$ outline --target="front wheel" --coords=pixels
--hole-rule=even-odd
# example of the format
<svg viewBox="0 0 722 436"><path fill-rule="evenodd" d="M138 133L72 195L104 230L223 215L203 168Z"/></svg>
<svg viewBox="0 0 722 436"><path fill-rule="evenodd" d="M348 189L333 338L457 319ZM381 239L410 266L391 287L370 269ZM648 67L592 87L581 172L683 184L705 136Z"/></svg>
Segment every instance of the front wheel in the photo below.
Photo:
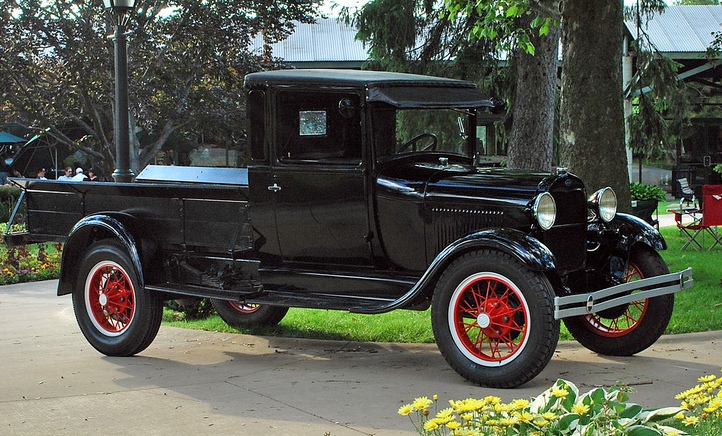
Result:
<svg viewBox="0 0 722 436"><path fill-rule="evenodd" d="M90 344L98 351L109 356L130 356L138 353L147 348L157 335L162 320L162 301L157 293L144 291L141 286L130 259L122 245L115 241L104 240L95 243L89 247L81 261L77 281L72 295L74 309L77 321L82 332Z"/></svg>
<svg viewBox="0 0 722 436"><path fill-rule="evenodd" d="M245 304L232 301L216 299L211 299L212 305L221 318L229 325L235 327L247 327L256 325L273 326L277 325L284 317L288 311L288 307L251 304Z"/></svg>
<svg viewBox="0 0 722 436"><path fill-rule="evenodd" d="M481 250L465 254L453 262L439 280L432 300L432 325L437 345L451 367L460 375L478 385L496 388L511 388L519 386L532 379L542 371L553 356L559 336L559 322L553 318L553 290L547 278L541 273L529 270L522 262L506 254L492 250Z"/></svg>
<svg viewBox="0 0 722 436"><path fill-rule="evenodd" d="M630 356L644 350L656 342L664 332L672 315L674 303L674 294L668 294L661 296L634 302L627 305L603 311L599 313L567 318L563 321L571 335L582 345L590 350L603 355L620 356ZM641 279L669 273L668 267L658 253L649 249L636 249L631 254L625 276L625 283Z"/></svg>

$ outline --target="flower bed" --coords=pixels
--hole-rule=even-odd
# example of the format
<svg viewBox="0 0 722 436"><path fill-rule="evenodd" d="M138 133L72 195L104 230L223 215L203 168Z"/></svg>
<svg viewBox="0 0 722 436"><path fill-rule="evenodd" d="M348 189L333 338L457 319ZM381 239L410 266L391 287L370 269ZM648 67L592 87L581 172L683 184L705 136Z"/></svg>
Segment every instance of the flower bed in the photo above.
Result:
<svg viewBox="0 0 722 436"><path fill-rule="evenodd" d="M676 396L682 406L656 409L645 409L639 405L629 402L629 388L614 386L608 389L596 388L582 395L573 383L560 379L550 388L531 400L518 399L506 404L498 397L490 396L483 399L449 400L450 407L438 411L438 397L421 397L399 409L398 414L409 417L418 434L423 435L475 436L550 435L618 435L661 436L684 435L710 436L717 435L722 425L722 379L712 375L699 378L700 384ZM430 409L433 405L436 410L432 413Z"/></svg>
<svg viewBox="0 0 722 436"><path fill-rule="evenodd" d="M60 263L62 252L62 244L58 243L50 244L34 244L29 246L9 247L8 248L0 238L0 285L20 283L42 280L59 279ZM0 233L5 234L6 224L0 224ZM13 231L21 230L23 226L13 225Z"/></svg>

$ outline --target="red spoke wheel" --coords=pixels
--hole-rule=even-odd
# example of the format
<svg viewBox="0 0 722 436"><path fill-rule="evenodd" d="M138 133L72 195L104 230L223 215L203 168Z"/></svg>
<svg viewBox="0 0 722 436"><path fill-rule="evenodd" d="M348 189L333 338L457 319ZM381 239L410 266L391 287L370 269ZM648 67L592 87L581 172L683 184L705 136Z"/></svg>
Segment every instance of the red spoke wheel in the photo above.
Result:
<svg viewBox="0 0 722 436"><path fill-rule="evenodd" d="M634 302L626 305L592 314L565 319L564 323L571 334L578 342L590 350L604 355L627 356L640 352L652 345L664 333L672 314L674 303L674 295L670 294ZM647 249L639 249L632 252L625 276L625 282L632 282L643 278L666 274L670 271L657 252Z"/></svg>
<svg viewBox="0 0 722 436"><path fill-rule="evenodd" d="M521 385L538 375L548 363L555 350L559 332L559 322L553 318L553 291L544 274L530 270L516 258L494 250L481 250L468 253L455 260L447 269L438 281L432 303L432 325L438 347L451 367L465 378L477 384L490 387L509 388Z"/></svg>
<svg viewBox="0 0 722 436"><path fill-rule="evenodd" d="M248 304L227 300L211 299L211 303L218 314L228 325L236 327L247 327L256 325L273 326L278 324L284 317L288 311L287 307L263 305L257 304Z"/></svg>
<svg viewBox="0 0 722 436"><path fill-rule="evenodd" d="M505 277L494 273L480 273L471 276L458 285L450 301L448 317L453 338L458 343L462 345L461 351L469 359L483 366L497 366L513 359L520 354L526 344L529 324L527 303L519 289Z"/></svg>
<svg viewBox="0 0 722 436"><path fill-rule="evenodd" d="M88 274L85 285L85 299L86 309L90 316L90 320L100 333L110 336L116 336L122 333L132 322L135 310L135 289L125 270L117 263L110 261L98 263Z"/></svg>
<svg viewBox="0 0 722 436"><path fill-rule="evenodd" d="M162 302L158 294L144 291L140 286L140 281L136 271L124 247L116 240L103 240L88 247L81 261L73 296L73 304L79 327L90 344L103 354L114 356L130 356L144 350L154 339L159 329L162 316Z"/></svg>

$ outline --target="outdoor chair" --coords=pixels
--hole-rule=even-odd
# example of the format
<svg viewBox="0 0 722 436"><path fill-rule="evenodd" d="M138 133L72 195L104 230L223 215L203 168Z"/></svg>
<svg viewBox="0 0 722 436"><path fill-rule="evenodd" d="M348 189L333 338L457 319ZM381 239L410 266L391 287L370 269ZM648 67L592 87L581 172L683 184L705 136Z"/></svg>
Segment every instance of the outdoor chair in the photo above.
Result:
<svg viewBox="0 0 722 436"><path fill-rule="evenodd" d="M685 250L688 246L692 245L698 250L704 248L704 241L705 235L711 237L713 242L709 249L711 249L717 245L722 246L722 237L717 230L717 226L722 226L722 185L702 185L702 209L696 212L695 220L689 224L685 224L678 220L677 225L680 231L688 239L681 249Z"/></svg>
<svg viewBox="0 0 722 436"><path fill-rule="evenodd" d="M680 202L680 208L682 208L684 202L689 206L694 206L696 200L695 195L693 190L690 186L688 182L687 178L681 178L677 180L677 181L680 186L680 191L682 195Z"/></svg>

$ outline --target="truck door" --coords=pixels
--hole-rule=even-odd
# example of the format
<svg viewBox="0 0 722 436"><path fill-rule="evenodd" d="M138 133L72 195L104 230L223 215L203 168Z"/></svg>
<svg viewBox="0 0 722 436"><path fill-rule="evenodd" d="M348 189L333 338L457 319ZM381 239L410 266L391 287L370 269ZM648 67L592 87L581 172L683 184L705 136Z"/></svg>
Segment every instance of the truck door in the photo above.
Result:
<svg viewBox="0 0 722 436"><path fill-rule="evenodd" d="M362 139L360 97L352 93L335 91L309 93L295 90L277 92L274 119L273 152L266 193L272 199L280 254L285 261L367 266L371 261L366 181L362 156Z"/></svg>

